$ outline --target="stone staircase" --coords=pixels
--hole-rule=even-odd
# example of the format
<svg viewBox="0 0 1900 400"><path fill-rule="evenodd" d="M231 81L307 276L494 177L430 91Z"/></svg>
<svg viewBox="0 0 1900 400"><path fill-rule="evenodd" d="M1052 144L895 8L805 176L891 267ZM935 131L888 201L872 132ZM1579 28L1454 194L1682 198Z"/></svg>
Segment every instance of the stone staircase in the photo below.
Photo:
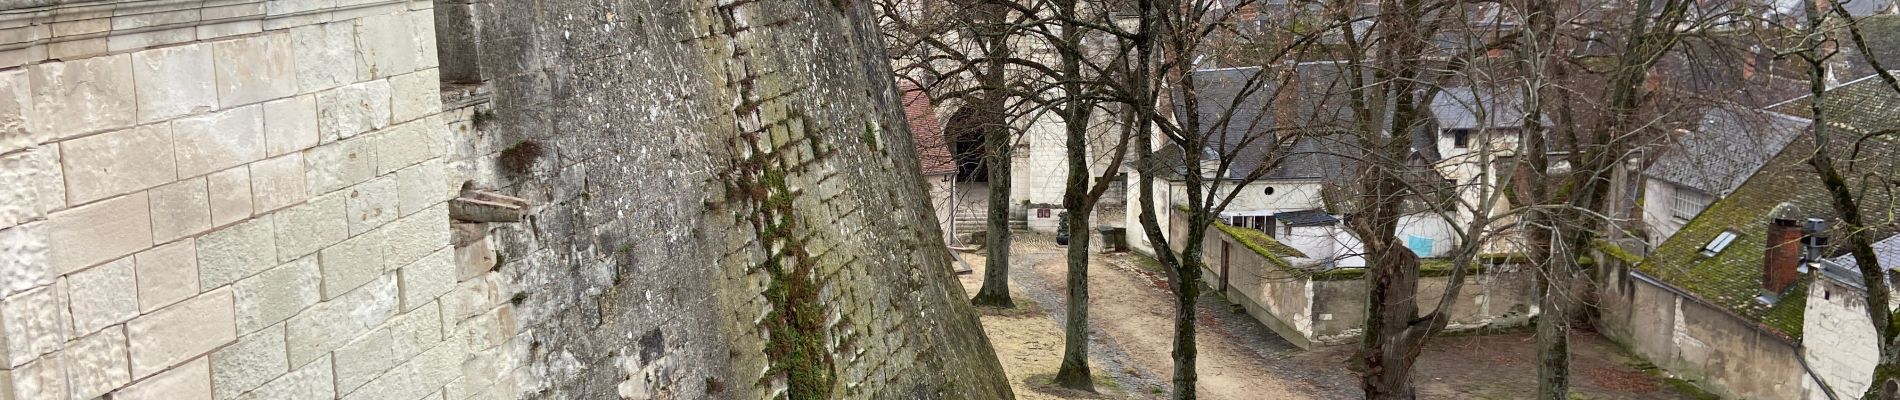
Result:
<svg viewBox="0 0 1900 400"><path fill-rule="evenodd" d="M984 210L959 210L953 218L956 232L965 233L987 231L987 217ZM1012 231L1022 231L1027 230L1027 221L1025 217L1012 216L1009 222L1009 226Z"/></svg>

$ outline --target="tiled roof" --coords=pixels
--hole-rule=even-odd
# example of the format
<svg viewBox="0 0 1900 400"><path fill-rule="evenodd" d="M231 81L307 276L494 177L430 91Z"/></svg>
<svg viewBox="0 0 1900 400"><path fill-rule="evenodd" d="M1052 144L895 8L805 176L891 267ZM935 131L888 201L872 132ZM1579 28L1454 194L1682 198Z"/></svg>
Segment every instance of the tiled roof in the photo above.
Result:
<svg viewBox="0 0 1900 400"><path fill-rule="evenodd" d="M1890 270L1900 269L1900 235L1895 235L1879 241L1874 244L1874 252L1879 264L1883 270ZM1855 279L1850 282L1857 282L1860 276L1855 256L1851 254L1844 254L1828 260L1837 265L1845 267L1845 271Z"/></svg>
<svg viewBox="0 0 1900 400"><path fill-rule="evenodd" d="M1889 14L1863 17L1858 19L1856 23L1873 54L1883 67L1890 69L1900 68L1900 15ZM1873 75L1874 71L1871 65L1853 44L1844 40L1842 48L1843 53L1835 57L1843 61L1841 70L1836 72L1840 76L1849 78ZM1842 5L1852 11L1857 8L1885 8L1892 4L1886 0L1853 0Z"/></svg>
<svg viewBox="0 0 1900 400"><path fill-rule="evenodd" d="M1674 51L1662 56L1653 68L1655 84L1667 89L1671 102L1697 104L1728 103L1757 108L1805 95L1808 89L1804 66L1792 60L1776 58L1772 51L1762 50L1750 51L1750 45L1759 39L1748 36L1718 35L1699 41L1685 41ZM1733 60L1733 62L1711 62L1707 60Z"/></svg>
<svg viewBox="0 0 1900 400"><path fill-rule="evenodd" d="M1338 218L1320 209L1312 209L1308 210L1303 210L1277 213L1272 216L1286 226L1301 226L1330 225L1338 221Z"/></svg>
<svg viewBox="0 0 1900 400"><path fill-rule="evenodd" d="M1463 86L1443 88L1433 99L1431 107L1440 129L1468 129L1521 127L1526 114L1518 95L1508 91L1494 94L1492 90ZM1550 124L1546 117L1545 124Z"/></svg>
<svg viewBox="0 0 1900 400"><path fill-rule="evenodd" d="M1228 68L1195 71L1197 111L1202 128L1210 132L1210 146L1235 155L1227 174L1229 178L1242 178L1265 166L1266 161L1278 160L1279 165L1261 174L1264 179L1325 178L1329 180L1342 179L1351 171L1349 164L1353 150L1344 135L1327 134L1345 123L1349 114L1344 97L1346 83L1341 73L1345 63L1312 62L1296 65L1290 77L1274 76L1272 70L1263 75L1259 67ZM1283 134L1300 136L1289 140L1275 140L1273 136ZM1298 83L1292 87L1280 88L1281 78ZM1275 96L1290 103L1276 105ZM1186 110L1177 108L1178 117L1185 117Z"/></svg>
<svg viewBox="0 0 1900 400"><path fill-rule="evenodd" d="M1813 150L1812 135L1801 134L1731 194L1712 205L1657 248L1638 268L1642 272L1790 338L1801 338L1806 285L1805 280L1770 306L1755 301L1760 292L1767 228L1774 210L1783 203L1795 207L1797 216L1829 219L1831 227L1840 228L1828 194L1812 168L1806 163ZM1825 126L1833 150L1850 187L1858 188L1865 199L1888 199L1900 194L1900 188L1884 181L1900 166L1900 136L1884 135L1861 138L1871 133L1900 128L1900 99L1893 90L1877 80L1864 80L1829 91L1824 100L1835 121ZM1890 221L1890 204L1883 200L1863 201L1863 214L1867 221ZM1702 256L1701 249L1724 231L1734 232L1736 237L1726 248L1712 256ZM1876 227L1882 237L1891 234L1896 228L1891 224ZM1827 233L1836 238L1842 237L1837 231ZM1883 181L1867 181L1867 176ZM1828 254L1839 254L1839 247Z"/></svg>
<svg viewBox="0 0 1900 400"><path fill-rule="evenodd" d="M1644 172L1647 176L1691 187L1702 192L1724 197L1733 191L1792 140L1807 131L1809 120L1766 111L1754 111L1739 107L1715 107L1707 111L1696 129L1673 139L1659 159Z"/></svg>
<svg viewBox="0 0 1900 400"><path fill-rule="evenodd" d="M904 106L923 175L934 175L955 173L957 169L951 152L946 143L946 137L935 115L935 110L926 92L910 84L902 84Z"/></svg>

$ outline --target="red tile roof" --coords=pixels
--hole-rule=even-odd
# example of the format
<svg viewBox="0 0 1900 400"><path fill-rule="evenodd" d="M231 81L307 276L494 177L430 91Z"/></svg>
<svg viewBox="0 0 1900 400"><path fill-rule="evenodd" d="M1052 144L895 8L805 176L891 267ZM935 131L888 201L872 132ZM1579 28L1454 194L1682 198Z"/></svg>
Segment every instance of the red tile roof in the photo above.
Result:
<svg viewBox="0 0 1900 400"><path fill-rule="evenodd" d="M911 84L902 84L903 100L906 115L909 122L917 154L921 162L921 172L926 175L950 174L957 171L956 166L942 129L935 115L935 111L925 91Z"/></svg>

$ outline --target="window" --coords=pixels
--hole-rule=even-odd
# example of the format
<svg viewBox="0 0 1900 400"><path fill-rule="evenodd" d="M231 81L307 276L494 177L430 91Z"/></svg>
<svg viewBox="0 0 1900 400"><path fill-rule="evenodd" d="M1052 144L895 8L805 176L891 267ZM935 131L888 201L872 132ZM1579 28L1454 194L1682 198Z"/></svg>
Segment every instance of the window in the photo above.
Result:
<svg viewBox="0 0 1900 400"><path fill-rule="evenodd" d="M1701 249L1701 255L1708 257L1718 254L1736 239L1737 235L1734 231L1723 231Z"/></svg>
<svg viewBox="0 0 1900 400"><path fill-rule="evenodd" d="M1227 218L1229 225L1236 227L1260 230L1266 233L1271 237L1273 236L1271 229L1273 224L1270 216L1233 216Z"/></svg>
<svg viewBox="0 0 1900 400"><path fill-rule="evenodd" d="M1469 144L1470 131L1466 129L1455 129L1448 132L1452 136L1454 148L1458 148L1460 149L1467 148Z"/></svg>
<svg viewBox="0 0 1900 400"><path fill-rule="evenodd" d="M1671 216L1681 223L1692 219L1706 208L1712 200L1709 196L1690 188L1678 186L1674 189L1671 207Z"/></svg>

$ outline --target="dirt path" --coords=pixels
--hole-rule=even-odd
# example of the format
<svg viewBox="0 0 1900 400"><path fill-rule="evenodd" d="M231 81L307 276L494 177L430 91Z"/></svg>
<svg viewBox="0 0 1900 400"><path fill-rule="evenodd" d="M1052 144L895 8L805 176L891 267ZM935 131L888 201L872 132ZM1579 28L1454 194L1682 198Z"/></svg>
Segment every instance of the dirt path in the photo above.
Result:
<svg viewBox="0 0 1900 400"><path fill-rule="evenodd" d="M1164 283L1128 266L1099 259L1092 261L1090 273L1091 313L1093 327L1105 332L1117 342L1148 375L1172 377L1172 340L1174 332L1174 302ZM1202 325L1203 329L1197 332L1197 351L1198 393L1201 398L1221 400L1309 398L1308 394L1295 389L1298 384L1273 375L1260 373L1267 370L1262 358L1247 346L1237 343L1219 332ZM1066 265L1062 259L1035 264L1034 270L1042 282L1056 288L1065 288Z"/></svg>
<svg viewBox="0 0 1900 400"><path fill-rule="evenodd" d="M1173 302L1164 283L1124 264L1097 258L1091 263L1091 316L1096 338L1091 348L1112 357L1092 357L1091 362L1098 375L1110 375L1107 383L1118 388L1102 397L1165 398L1172 366ZM1047 381L1054 373L1061 356L1061 311L1064 306L1062 294L1066 293L1064 251L1034 238L1024 238L1013 253L1012 294L1019 306L1017 310L986 310L982 320L1021 398L1086 398L1077 393L1053 392L1035 383ZM1308 393L1294 389L1300 384L1262 373L1268 370L1260 354L1205 324L1197 337L1200 381L1197 387L1201 398L1220 400L1315 398ZM966 289L973 292L981 283L983 257L965 254L965 259L977 272L961 277ZM1205 303L1202 314L1209 314Z"/></svg>
<svg viewBox="0 0 1900 400"><path fill-rule="evenodd" d="M1126 360L1125 356L1101 348L1091 354L1091 365L1096 368L1098 393L1079 392L1055 387L1049 384L1057 370L1062 355L1063 335L1060 313L1061 302L1047 305L1042 301L1055 298L1040 282L1024 280L1032 274L1012 269L1011 296L1017 307L1007 310L979 308L981 322L1011 382L1016 398L1032 400L1148 398L1138 393L1132 397L1127 393L1134 385L1160 387L1153 383L1141 385L1136 382L1153 380L1130 374L1128 370L1115 368ZM965 254L962 258L975 270L959 277L967 293L975 293L982 283L984 257ZM1036 264L1060 259L1060 253L1042 251L1014 252L1011 259L1022 264Z"/></svg>
<svg viewBox="0 0 1900 400"><path fill-rule="evenodd" d="M1020 234L1012 253L1011 292L1019 308L1008 310L982 309L981 320L1020 399L1165 399L1172 370L1173 300L1159 271L1150 271L1133 255L1096 256L1090 269L1092 331L1091 360L1101 394L1082 393L1053 388L1047 383L1056 371L1061 355L1066 267L1062 251L1045 235ZM1278 399L1359 399L1357 376L1348 369L1354 346L1334 346L1305 351L1293 346L1244 313L1238 313L1214 295L1205 295L1198 301L1198 393L1201 398L1225 400ZM1419 359L1417 380L1420 399L1516 399L1535 390L1534 341L1527 332L1475 336L1435 338ZM1598 335L1581 332L1572 338L1573 393L1577 398L1649 400L1695 399L1696 395L1643 369L1649 369ZM983 257L964 253L961 257L977 271L960 277L966 291L973 294L981 283Z"/></svg>

